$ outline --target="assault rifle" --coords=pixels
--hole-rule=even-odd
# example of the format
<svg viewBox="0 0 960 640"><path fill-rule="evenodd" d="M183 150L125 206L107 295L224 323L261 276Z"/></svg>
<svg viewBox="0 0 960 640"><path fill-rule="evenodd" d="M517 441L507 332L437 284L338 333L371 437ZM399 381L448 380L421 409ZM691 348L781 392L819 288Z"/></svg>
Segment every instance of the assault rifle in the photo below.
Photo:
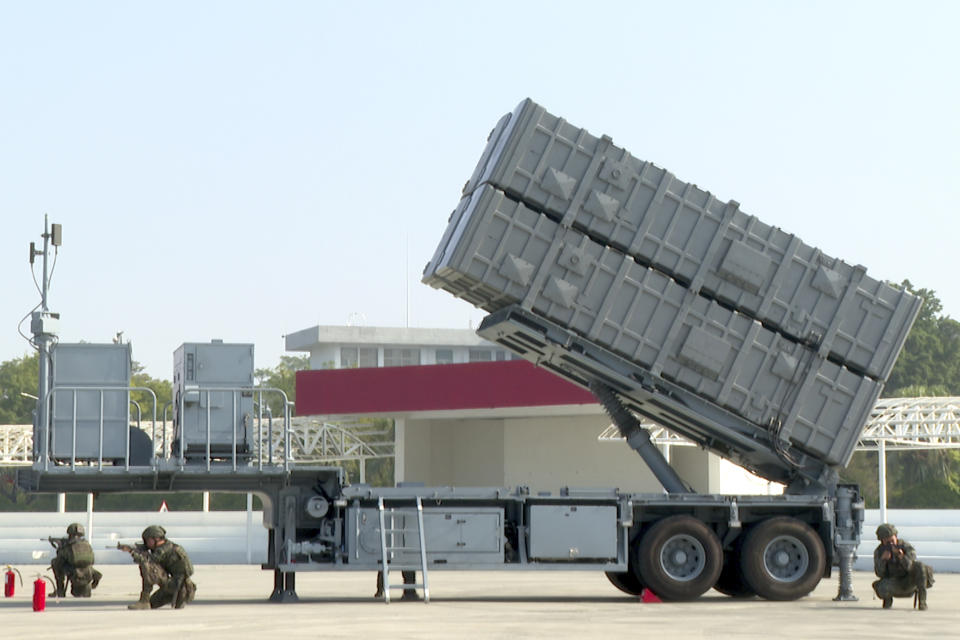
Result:
<svg viewBox="0 0 960 640"><path fill-rule="evenodd" d="M59 550L70 539L67 537L61 537L57 538L52 536L48 536L47 538L40 538L41 541L46 539L51 545L55 549Z"/></svg>

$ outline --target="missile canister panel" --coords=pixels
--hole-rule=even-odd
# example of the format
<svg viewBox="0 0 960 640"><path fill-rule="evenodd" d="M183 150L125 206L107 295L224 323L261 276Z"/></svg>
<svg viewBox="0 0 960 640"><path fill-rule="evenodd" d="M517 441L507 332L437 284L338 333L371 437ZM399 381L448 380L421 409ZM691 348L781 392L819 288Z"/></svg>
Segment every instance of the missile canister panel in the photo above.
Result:
<svg viewBox="0 0 960 640"><path fill-rule="evenodd" d="M113 460L125 458L129 423L129 390L131 371L131 350L129 344L58 343L51 349L52 367L52 382L51 449L53 458L64 460Z"/></svg>
<svg viewBox="0 0 960 640"><path fill-rule="evenodd" d="M919 310L919 298L889 284L869 278L862 267L848 265L741 211L737 202L725 202L612 144L610 138L592 136L527 100L498 123L422 279L492 313L512 305L546 319L755 424L776 427L777 436L832 465L846 463Z"/></svg>
<svg viewBox="0 0 960 640"><path fill-rule="evenodd" d="M254 361L253 344L229 344L215 341L210 343L184 343L174 353L173 393L174 397L174 440L172 454L179 455L181 444L187 457L206 456L208 439L212 457L231 458L235 447L238 455L248 455L252 447L253 421L253 380Z"/></svg>

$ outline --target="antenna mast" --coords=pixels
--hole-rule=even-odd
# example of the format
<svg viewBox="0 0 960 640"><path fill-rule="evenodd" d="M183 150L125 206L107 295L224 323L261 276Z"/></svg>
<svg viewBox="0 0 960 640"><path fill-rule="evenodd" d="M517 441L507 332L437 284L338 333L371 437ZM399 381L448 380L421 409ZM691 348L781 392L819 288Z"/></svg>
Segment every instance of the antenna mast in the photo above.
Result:
<svg viewBox="0 0 960 640"><path fill-rule="evenodd" d="M33 342L39 353L39 366L37 408L34 429L34 460L49 460L48 425L49 401L48 397L50 372L49 363L51 346L56 338L59 321L59 314L50 312L48 305L48 292L50 276L48 266L49 246L60 247L62 240L61 224L48 224L48 215L44 215L43 250L37 250L34 243L30 243L30 259L31 269L36 255L42 255L41 305L39 311L32 312L31 321L31 330L34 336Z"/></svg>

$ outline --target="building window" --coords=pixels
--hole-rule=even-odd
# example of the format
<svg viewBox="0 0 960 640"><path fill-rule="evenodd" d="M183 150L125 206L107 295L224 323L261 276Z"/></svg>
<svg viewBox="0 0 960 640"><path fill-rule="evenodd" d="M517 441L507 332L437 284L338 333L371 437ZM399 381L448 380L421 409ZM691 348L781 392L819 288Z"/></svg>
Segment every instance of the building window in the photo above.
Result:
<svg viewBox="0 0 960 640"><path fill-rule="evenodd" d="M492 350L488 349L469 349L469 362L487 362L493 360Z"/></svg>
<svg viewBox="0 0 960 640"><path fill-rule="evenodd" d="M454 362L453 357L453 349L436 349L435 360L436 364L451 364Z"/></svg>
<svg viewBox="0 0 960 640"><path fill-rule="evenodd" d="M415 348L384 348L384 366L408 366L420 364L420 350Z"/></svg>
<svg viewBox="0 0 960 640"><path fill-rule="evenodd" d="M340 355L341 364L341 368L356 368L377 367L377 349L374 347L342 347Z"/></svg>

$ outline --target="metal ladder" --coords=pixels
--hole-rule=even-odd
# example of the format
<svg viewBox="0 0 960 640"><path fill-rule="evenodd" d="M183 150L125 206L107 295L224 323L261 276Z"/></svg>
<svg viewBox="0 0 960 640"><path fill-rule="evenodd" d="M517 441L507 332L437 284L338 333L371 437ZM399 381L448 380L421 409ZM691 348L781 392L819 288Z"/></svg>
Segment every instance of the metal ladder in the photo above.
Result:
<svg viewBox="0 0 960 640"><path fill-rule="evenodd" d="M420 497L416 497L416 509L408 508L385 508L384 499L381 495L378 500L382 563L381 572L384 600L388 605L390 601L390 589L422 589L424 603L429 603L429 595L422 501ZM421 572L422 583L408 584L390 584L389 575L391 568L395 571L413 570ZM420 564L406 565L391 564L390 559L396 552L404 553L419 552ZM408 534L417 533L418 547L405 546ZM406 516L411 516L416 514L416 529L408 528ZM403 526L397 526L398 517Z"/></svg>

